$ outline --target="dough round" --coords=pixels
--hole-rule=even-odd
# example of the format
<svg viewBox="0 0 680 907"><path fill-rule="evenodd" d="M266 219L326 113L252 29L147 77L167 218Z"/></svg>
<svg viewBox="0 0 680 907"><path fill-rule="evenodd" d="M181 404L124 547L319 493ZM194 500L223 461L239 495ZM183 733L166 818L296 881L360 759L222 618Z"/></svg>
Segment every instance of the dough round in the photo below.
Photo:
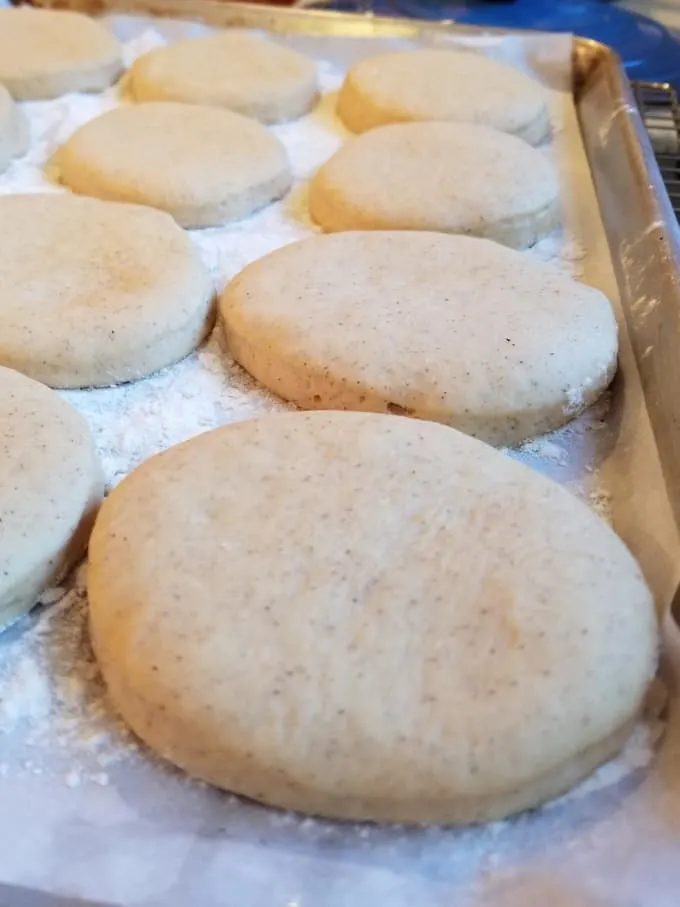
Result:
<svg viewBox="0 0 680 907"><path fill-rule="evenodd" d="M223 107L267 123L276 123L300 117L311 109L317 97L318 89L315 63L306 57L272 42L241 33L220 32L216 34L183 40L151 51L138 58L131 69L131 91L137 101L173 101Z"/></svg>
<svg viewBox="0 0 680 907"><path fill-rule="evenodd" d="M95 515L103 494L103 480L91 437L84 419L55 393L42 385L14 371L0 367L0 464L0 631L33 607L43 591L59 581L84 552Z"/></svg>
<svg viewBox="0 0 680 907"><path fill-rule="evenodd" d="M20 100L49 99L71 92L94 92L103 90L115 82L123 69L120 43L109 31L87 16L72 11L38 10L21 7L0 9L0 80L15 98Z"/></svg>
<svg viewBox="0 0 680 907"><path fill-rule="evenodd" d="M617 323L608 299L597 290L579 283L550 266L487 240L430 233L358 232L321 236L286 246L249 265L227 286L219 308L232 356L267 388L304 408L361 410L407 414L445 423L493 444L514 444L563 425L597 399L615 374L618 348Z"/></svg>
<svg viewBox="0 0 680 907"><path fill-rule="evenodd" d="M448 123L413 123L384 126L364 134L345 144L316 174L311 181L309 203L311 216L327 231L362 230L426 230L482 236L515 248L526 248L555 229L559 218L558 202L559 186L554 168L546 157L519 139L482 126Z"/></svg>
<svg viewBox="0 0 680 907"><path fill-rule="evenodd" d="M0 287L0 362L54 387L78 387L110 385L143 377L186 356L199 345L212 326L214 318L214 291L212 281L189 237L166 214L139 206L117 204L63 194L0 195L0 255L3 277Z"/></svg>
<svg viewBox="0 0 680 907"><path fill-rule="evenodd" d="M28 123L23 113L4 86L0 85L0 173L4 172L14 158L22 156L28 150L30 142L30 135Z"/></svg>
<svg viewBox="0 0 680 907"><path fill-rule="evenodd" d="M119 107L86 123L58 151L55 159L62 181L75 192L110 200L138 203L168 211L183 227L209 227L240 219L285 194L293 182L284 146L259 123L227 110L174 103L157 102Z"/></svg>
<svg viewBox="0 0 680 907"><path fill-rule="evenodd" d="M619 749L636 716L655 666L656 624L652 599L632 556L609 527L569 492L476 440L434 423L357 413L287 413L241 423L202 435L149 460L113 491L105 503L91 538L88 583L93 644L114 704L135 732L161 755L211 783L272 805L340 818L458 823L493 819L534 805L567 789Z"/></svg>
<svg viewBox="0 0 680 907"><path fill-rule="evenodd" d="M545 91L535 80L511 67L475 53L445 49L423 49L383 54L363 60L351 68L341 89L338 101L338 113L346 125L356 133L391 123L418 121L450 121L480 124L514 135L532 144L539 144L549 133L550 123Z"/></svg>

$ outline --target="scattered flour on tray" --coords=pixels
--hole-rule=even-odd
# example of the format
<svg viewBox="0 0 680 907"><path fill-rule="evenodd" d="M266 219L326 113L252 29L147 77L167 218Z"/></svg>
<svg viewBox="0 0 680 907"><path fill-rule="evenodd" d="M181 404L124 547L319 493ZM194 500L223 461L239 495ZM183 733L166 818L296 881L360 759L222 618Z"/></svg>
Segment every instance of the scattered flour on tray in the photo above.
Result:
<svg viewBox="0 0 680 907"><path fill-rule="evenodd" d="M86 568L83 564L60 589L50 590L32 613L0 637L0 778L28 773L57 775L68 788L87 782L106 786L116 765L131 759L149 759L110 710L88 639L85 588ZM211 428L289 406L254 383L223 351L217 331L197 353L147 379L121 387L63 392L64 398L85 415L91 427L110 488L152 454ZM301 120L272 128L287 147L297 183L289 197L239 224L192 234L219 288L249 262L287 243L316 233L307 213L306 196L308 178L349 135L334 115L334 96L326 94L315 111ZM96 95L70 95L53 101L26 103L33 136L31 151L0 177L0 192L61 191L48 164L53 151L82 123L124 101L124 86ZM510 453L558 479L553 469L569 472L572 442L602 424L604 410L600 406L567 429ZM596 774L570 796L577 797L597 787L606 786L651 760L658 735L658 725L641 724L622 757ZM533 253L579 276L585 251L574 239L559 232L538 244ZM151 29L125 45L126 62L164 41ZM343 72L323 61L319 66L320 85L327 94L340 86ZM333 827L271 812L271 825L296 822L301 830ZM585 492L597 510L606 512L606 492ZM359 837L371 838L380 832L359 826ZM561 131L560 104L556 104L553 127ZM497 835L503 823L487 834Z"/></svg>
<svg viewBox="0 0 680 907"><path fill-rule="evenodd" d="M72 786L83 777L83 766L87 764L87 778L102 784L106 768L137 751L138 746L122 723L111 712L89 642L87 629L85 583L86 567L82 565L69 580L69 588L51 590L36 609L0 638L0 774L29 772L39 774L50 772L60 775L68 786ZM9 740L14 744L11 750L3 741Z"/></svg>

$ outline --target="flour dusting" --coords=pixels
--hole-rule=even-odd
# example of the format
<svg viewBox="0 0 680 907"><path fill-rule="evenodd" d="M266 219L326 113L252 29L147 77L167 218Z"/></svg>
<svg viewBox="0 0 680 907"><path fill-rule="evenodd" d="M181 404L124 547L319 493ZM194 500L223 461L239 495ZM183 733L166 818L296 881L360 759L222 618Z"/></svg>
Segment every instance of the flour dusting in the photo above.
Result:
<svg viewBox="0 0 680 907"><path fill-rule="evenodd" d="M49 590L33 612L0 637L0 782L12 785L28 777L54 776L70 797L87 784L93 796L114 787L120 772L153 764L159 781L170 785L167 802L176 797L179 783L196 798L213 794L155 761L113 714L88 639L85 565L81 565L60 589ZM229 358L215 331L201 349L180 363L143 380L119 387L63 392L63 397L84 415L92 431L110 488L151 455L212 428L290 406L260 387ZM297 184L288 197L238 224L191 233L219 289L245 265L280 246L316 233L307 210L307 183L312 174L349 136L335 115L332 92L340 86L344 72L329 63L319 62L319 77L325 96L310 116L271 129L287 147ZM416 864L425 843L430 864L445 866L447 875L464 878L485 861L497 862L499 845L517 828L511 821L453 834L434 828L420 831L327 823L254 807L233 797L219 801L238 827L253 827L274 842L280 830L297 834L299 841L342 842L343 848L382 850L401 865ZM126 101L124 84L96 96L70 95L53 101L25 103L33 135L31 151L0 177L0 193L63 191L49 162L54 152L83 122ZM597 476L609 396L571 426L508 453L571 487L606 518L611 498L606 489L598 489ZM624 753L568 796L577 800L596 789L612 786L650 762L657 746L661 725L642 722ZM585 246L567 230L546 238L530 253L578 277L583 273ZM126 63L165 41L155 29L147 29L124 45ZM553 127L555 134L563 132L562 100L553 98ZM428 881L413 882L411 903L422 903ZM374 903L392 903L388 888L372 890ZM548 815L552 805L534 815Z"/></svg>

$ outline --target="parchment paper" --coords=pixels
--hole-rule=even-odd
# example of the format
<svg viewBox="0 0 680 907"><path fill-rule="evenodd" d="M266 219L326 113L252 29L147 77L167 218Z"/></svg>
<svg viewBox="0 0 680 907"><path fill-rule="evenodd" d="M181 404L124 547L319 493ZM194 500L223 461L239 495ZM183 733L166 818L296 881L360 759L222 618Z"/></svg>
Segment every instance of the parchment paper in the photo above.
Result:
<svg viewBox="0 0 680 907"><path fill-rule="evenodd" d="M567 797L513 820L468 830L410 829L324 822L269 810L196 784L135 746L110 713L88 649L84 622L84 569L79 570L64 588L47 595L45 606L0 639L0 749L0 881L127 906L154 907L256 907L274 905L473 907L676 907L680 902L680 725L672 708L661 746L657 738L662 728L654 712L640 725L624 754ZM620 375L606 400L571 426L512 454L570 487L607 517L639 558L663 612L677 583L677 542L628 339L622 327ZM252 384L230 361L214 336L199 354L145 382L120 388L64 394L90 421L111 485L153 452L213 426L284 406ZM488 38L465 42L535 73L551 89L556 133L551 149L561 174L565 230L530 252L550 259L604 290L616 302L617 292L570 92L570 37L541 36L525 40ZM289 149L298 185L289 199L234 227L193 234L220 286L252 258L315 230L305 214L305 181L345 138L329 95L306 121L275 128ZM0 191L61 191L41 169L53 149L81 122L121 101L116 91L103 96L27 105L34 127L34 151L0 180ZM297 38L285 42L319 59L323 87L333 90L350 61L404 41ZM160 41L198 32L202 26L118 17L110 22L133 56ZM677 631L669 624L666 635L670 666L680 661ZM674 691L673 670L664 676Z"/></svg>

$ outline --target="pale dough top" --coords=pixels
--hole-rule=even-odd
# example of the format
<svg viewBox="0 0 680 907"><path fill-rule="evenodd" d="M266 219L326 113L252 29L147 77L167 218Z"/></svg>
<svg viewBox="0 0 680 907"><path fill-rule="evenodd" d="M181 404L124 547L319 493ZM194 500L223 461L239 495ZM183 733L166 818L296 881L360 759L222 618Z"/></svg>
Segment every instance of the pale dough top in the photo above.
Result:
<svg viewBox="0 0 680 907"><path fill-rule="evenodd" d="M309 204L312 217L326 230L392 229L429 230L485 236L522 249L557 227L559 183L551 162L540 152L516 138L482 126L453 123L407 123L380 127L349 141L317 172L311 182Z"/></svg>
<svg viewBox="0 0 680 907"><path fill-rule="evenodd" d="M390 123L417 121L457 121L484 125L515 135L536 145L548 135L549 121L546 92L534 79L507 65L475 53L458 50L429 48L383 54L360 61L350 69L339 95L338 111L345 124L356 133Z"/></svg>
<svg viewBox="0 0 680 907"><path fill-rule="evenodd" d="M655 666L656 630L652 599L633 558L612 530L571 493L481 443L443 426L394 417L352 413L291 413L246 421L199 436L146 462L115 489L104 504L91 539L88 588L94 646L114 703L135 731L161 754L214 783L275 805L336 816L456 821L488 817L555 794L594 766L580 761L635 716ZM612 752L611 744L593 758L606 759Z"/></svg>
<svg viewBox="0 0 680 907"><path fill-rule="evenodd" d="M76 192L105 199L145 204L167 211L184 227L212 226L243 216L287 192L292 180L286 152L282 143L261 124L239 114L219 108L167 102L155 102L118 107L88 122L74 133L56 153L55 160L62 181Z"/></svg>
<svg viewBox="0 0 680 907"><path fill-rule="evenodd" d="M45 587L61 578L64 569L82 554L95 510L101 498L103 482L92 439L85 420L53 391L15 371L0 367L0 593L0 628L33 605Z"/></svg>
<svg viewBox="0 0 680 907"><path fill-rule="evenodd" d="M487 240L441 234L374 231L325 235L287 246L252 263L227 286L220 304L230 350L242 365L271 390L305 408L326 409L338 408L399 412L444 422L493 444L514 444L563 425L596 399L614 375L618 350L617 323L609 300L599 291L577 282L551 266Z"/></svg>
<svg viewBox="0 0 680 907"><path fill-rule="evenodd" d="M0 9L0 79L15 97L22 100L29 99L52 98L71 91L93 91L102 90L114 82L122 70L121 46L113 35L90 17L71 11L39 10L22 7Z"/></svg>
<svg viewBox="0 0 680 907"><path fill-rule="evenodd" d="M267 123L273 123L300 117L313 106L318 91L315 61L275 43L236 31L226 32L178 41L151 51L137 59L131 69L131 90L137 101L176 101L223 107Z"/></svg>
<svg viewBox="0 0 680 907"><path fill-rule="evenodd" d="M145 207L110 203L63 194L0 195L0 245L3 255L3 279L0 285L0 364L10 366L52 386L65 387L110 384L139 377L166 365L190 351L182 345L184 334L198 342L211 322L212 281L188 235L166 214Z"/></svg>

